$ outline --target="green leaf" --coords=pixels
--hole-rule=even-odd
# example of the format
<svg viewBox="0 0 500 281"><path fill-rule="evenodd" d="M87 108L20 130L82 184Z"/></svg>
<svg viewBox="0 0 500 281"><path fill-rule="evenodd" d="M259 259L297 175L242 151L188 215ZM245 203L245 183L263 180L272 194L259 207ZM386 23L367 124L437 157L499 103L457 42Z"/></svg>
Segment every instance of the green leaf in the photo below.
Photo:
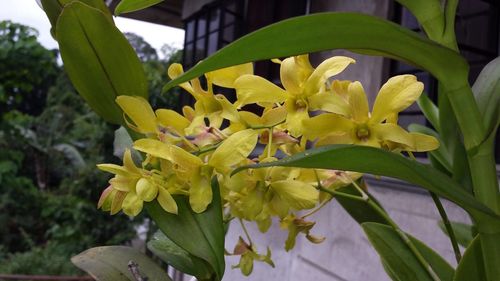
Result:
<svg viewBox="0 0 500 281"><path fill-rule="evenodd" d="M456 222L450 222L452 228L458 243L462 246L466 248L470 244L473 239L476 234L477 236L477 231L474 226L462 223ZM439 221L438 225L445 234L449 236L443 221Z"/></svg>
<svg viewBox="0 0 500 281"><path fill-rule="evenodd" d="M162 270L161 267L148 257L134 248L122 246L103 246L89 249L71 258L72 263L89 274L97 280L102 281L134 281L136 280L129 270L128 265L131 260L138 265L138 269L141 275L148 278L148 280L171 281L167 273Z"/></svg>
<svg viewBox="0 0 500 281"><path fill-rule="evenodd" d="M495 134L496 131L500 123L500 56L487 64L483 69L476 80L472 88L480 111L482 113L488 133L488 135Z"/></svg>
<svg viewBox="0 0 500 281"><path fill-rule="evenodd" d="M148 98L147 81L141 64L133 49L120 31L116 28L111 20L101 11L76 1L64 7L57 23L57 37L65 69L73 84L79 93L86 100L93 110L106 120L116 124L121 124L123 119L121 109L115 104L115 98L120 95L134 95Z"/></svg>
<svg viewBox="0 0 500 281"><path fill-rule="evenodd" d="M177 245L192 255L204 260L211 266L216 275L217 280L221 280L225 269L224 252L224 233L222 215L222 209L219 186L215 177L212 181L213 196L213 200L204 212L199 214L192 211L187 196L174 196L178 206L178 214L176 215L164 211L157 201L154 201L145 205L148 212L163 233L172 241Z"/></svg>
<svg viewBox="0 0 500 281"><path fill-rule="evenodd" d="M154 235L152 240L150 240L147 244L148 249L165 262L180 271L196 277L199 280L207 280L213 272L208 264L203 260L192 255L177 245L166 236L161 231L157 231Z"/></svg>
<svg viewBox="0 0 500 281"><path fill-rule="evenodd" d="M417 259L407 245L401 238L394 229L389 226L377 223L368 222L361 225L371 243L379 254L385 267L386 267L389 275L395 280L433 281L426 270ZM453 277L454 271L452 267L440 256L419 240L408 235L408 237L431 267L438 277L443 281L451 281Z"/></svg>
<svg viewBox="0 0 500 281"><path fill-rule="evenodd" d="M431 155L445 168L446 172L451 173L453 170L451 162L451 157L439 135L437 132L427 127L423 126L419 124L410 124L407 129L411 132L415 132L422 133L428 135L434 136L438 140L440 144L439 148L433 151L427 152Z"/></svg>
<svg viewBox="0 0 500 281"><path fill-rule="evenodd" d="M65 5L72 1L78 1L83 3L94 8L98 9L106 15L111 21L113 20L111 14L108 9L103 0L41 0L42 7L46 14L51 24L51 34L54 39L56 39L56 29L57 21L62 10Z"/></svg>
<svg viewBox="0 0 500 281"><path fill-rule="evenodd" d="M350 216L354 219L360 224L367 222L375 222L384 224L388 223L385 218L375 211L373 209L366 201L362 201L351 199L346 197L336 196L335 198L344 209L348 212ZM336 191L357 196L361 196L361 195L352 184L347 186L339 188ZM379 205L377 201L372 195L368 193L371 199L375 202L382 208L380 204Z"/></svg>
<svg viewBox="0 0 500 281"><path fill-rule="evenodd" d="M455 275L453 281L464 281L483 280L487 280L484 270L485 266L484 267L483 257L480 238L478 234L472 241L469 245L456 269Z"/></svg>
<svg viewBox="0 0 500 281"><path fill-rule="evenodd" d="M468 66L465 60L457 53L447 48L441 46L417 34L389 21L367 15L352 13L320 13L288 19L268 26L241 38L220 50L165 86L164 90L213 70L253 61L296 55L311 52L335 49L346 49L363 54L382 55L402 60L428 71L451 89L458 89L467 85Z"/></svg>
<svg viewBox="0 0 500 281"><path fill-rule="evenodd" d="M422 93L417 101L418 105L425 117L438 132L440 131L439 114L439 109L425 93Z"/></svg>
<svg viewBox="0 0 500 281"><path fill-rule="evenodd" d="M117 16L123 13L127 13L144 9L157 4L163 1L164 0L121 0L119 4L116 6L114 14Z"/></svg>
<svg viewBox="0 0 500 281"><path fill-rule="evenodd" d="M493 217L497 220L497 215L464 190L454 181L444 174L434 169L430 166L408 159L399 154L394 153L371 147L351 145L332 145L323 147L311 149L305 152L294 155L278 161L246 166L236 169L233 174L244 169L253 168L258 168L274 166L282 166L327 169L336 169L348 171L353 171L391 177L399 179L415 184L435 193L452 201L459 205L473 215L482 214Z"/></svg>
<svg viewBox="0 0 500 281"><path fill-rule="evenodd" d="M439 41L443 37L445 26L445 19L443 11L441 2L438 0L427 0L423 1L405 0L397 0L400 4L406 7L417 19L420 24L424 29L426 33L431 39L435 41Z"/></svg>

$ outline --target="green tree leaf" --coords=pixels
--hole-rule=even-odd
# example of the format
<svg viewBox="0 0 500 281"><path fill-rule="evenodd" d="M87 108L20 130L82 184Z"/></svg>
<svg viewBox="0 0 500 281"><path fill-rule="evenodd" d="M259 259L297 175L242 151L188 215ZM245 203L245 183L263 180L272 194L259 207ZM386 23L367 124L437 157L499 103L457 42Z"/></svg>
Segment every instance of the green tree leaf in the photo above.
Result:
<svg viewBox="0 0 500 281"><path fill-rule="evenodd" d="M147 244L148 249L165 262L180 271L196 277L199 280L205 280L209 278L213 272L210 267L205 261L190 254L172 241L164 234L160 231L157 231L154 235L152 240L150 240Z"/></svg>
<svg viewBox="0 0 500 281"><path fill-rule="evenodd" d="M213 199L211 203L203 213L195 213L191 208L187 196L174 196L178 206L178 215L165 212L158 203L154 201L145 205L148 212L163 233L172 241L190 254L206 261L212 268L215 273L217 280L221 280L225 270L224 251L224 233L222 217L222 208L219 187L216 178L212 179Z"/></svg>
<svg viewBox="0 0 500 281"><path fill-rule="evenodd" d="M141 10L159 3L163 1L164 0L121 0L119 4L116 6L114 14L117 16L123 13L127 13L135 11Z"/></svg>
<svg viewBox="0 0 500 281"><path fill-rule="evenodd" d="M398 154L371 147L351 145L331 145L326 147L315 148L278 161L259 164L241 167L232 172L233 174L241 170L251 168L257 168L273 166L282 166L327 169L336 169L348 171L353 171L397 178L420 186L452 201L474 214L482 213L496 218L495 213L479 202L456 183L451 178L427 165L408 159Z"/></svg>
<svg viewBox="0 0 500 281"><path fill-rule="evenodd" d="M484 270L485 266L484 266L482 249L481 248L481 242L478 234L472 241L469 245L456 269L455 275L453 281L458 281L487 280Z"/></svg>
<svg viewBox="0 0 500 281"><path fill-rule="evenodd" d="M389 226L377 223L368 222L361 225L371 243L379 254L388 273L394 280L402 280L429 281L433 280L426 271L395 230ZM443 281L451 281L453 277L454 271L452 267L440 256L419 240L408 235L408 237L431 267L438 277Z"/></svg>
<svg viewBox="0 0 500 281"><path fill-rule="evenodd" d="M148 98L147 81L141 64L134 51L123 35L114 25L104 13L80 2L75 1L65 5L57 23L57 36L64 65L66 71L76 89L94 110L107 121L117 124L122 124L122 112L115 102L115 98L120 95L134 95Z"/></svg>
<svg viewBox="0 0 500 281"><path fill-rule="evenodd" d="M122 246L103 246L89 249L73 257L71 260L76 266L85 271L97 280L104 281L134 281L136 280L129 270L128 265L131 260L138 265L138 269L141 275L148 278L148 280L171 281L167 273L162 270L161 267L148 257L134 248Z"/></svg>

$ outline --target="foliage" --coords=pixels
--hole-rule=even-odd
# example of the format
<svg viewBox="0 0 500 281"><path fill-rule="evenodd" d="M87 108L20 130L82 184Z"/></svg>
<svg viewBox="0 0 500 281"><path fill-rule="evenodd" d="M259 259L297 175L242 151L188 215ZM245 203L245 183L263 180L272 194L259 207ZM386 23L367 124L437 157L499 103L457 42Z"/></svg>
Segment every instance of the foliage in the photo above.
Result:
<svg viewBox="0 0 500 281"><path fill-rule="evenodd" d="M28 114L38 115L43 109L46 96L49 89L57 77L58 73L58 68L56 60L57 54L55 50L46 50L37 40L38 32L34 29L30 27L8 21L0 21L0 111L2 115L11 110L15 109Z"/></svg>
<svg viewBox="0 0 500 281"><path fill-rule="evenodd" d="M453 31L457 1L448 1L441 5L438 0L415 2L399 0L421 22L427 38L388 21L370 16L348 13L322 13L289 19L254 32L227 46L185 73L179 64L171 64L167 74L173 79L164 89L179 85L196 99L194 107L184 106L182 114L166 109L154 110L144 97L117 94L115 102L101 99L101 103L122 109L134 143L132 148L146 155L140 164L132 159L130 149L124 150L123 165L99 164L100 169L114 174L109 186L103 192L97 206L113 214L122 211L131 216L139 215L144 206L169 240L168 251L181 250L182 255L159 255L174 264L180 264L188 272L196 272L192 261L200 259L208 265L210 276L200 273L199 279L222 280L223 232L222 205L228 218L240 220L247 240L240 239L232 254L241 256L238 266L246 276L252 271L254 261L263 261L272 265L271 253L260 255L245 229L244 220L255 221L262 232L266 232L275 216L290 233L286 243L287 250L293 246L293 238L302 233L314 244L324 240L309 233L315 224L297 216L297 211L309 209L314 213L334 198L341 198L342 205L363 227L370 241L377 251L388 274L394 280L461 280L478 278L495 281L500 279L500 206L492 143L498 126L498 101L493 90L499 78L497 68L490 64L474 88L475 97L467 79L469 67L459 53ZM360 182L361 175L355 171L399 178L419 185L431 193L449 234L459 264L456 270L424 244L402 231ZM314 68L304 53L339 48L370 55L384 56L409 62L431 73L439 82L439 98L437 107L422 101L423 109L435 124L436 131L417 129L420 133L407 131L397 125L398 113L408 107L422 94L423 84L412 75L402 75L391 78L381 87L371 113L362 85L358 82L331 79L355 61L346 57L332 57ZM436 194L451 199L471 215L477 234L462 259L452 227ZM76 1L62 7L60 18L72 23L76 18L87 20L90 26L99 25L107 14ZM252 60L271 59L280 65L281 87L253 74ZM59 44L68 51L68 64L77 61L71 46L90 44L86 37L72 41L59 39ZM433 166L418 163L411 153L437 150L440 145L442 150L431 155ZM215 91L214 86L236 89L237 99L233 104ZM71 36L60 19L56 24L58 36ZM246 111L243 106L256 103L261 109L260 115ZM112 71L116 66L111 59L99 66ZM106 36L99 30L89 35L94 41ZM147 7L152 1L140 0L133 7ZM83 82L80 76L72 75L73 82ZM74 14L76 10L92 16L84 17ZM114 83L120 82L120 71L116 72ZM96 93L88 93L94 101L99 99ZM254 150L259 141L264 150ZM122 76L122 83L128 83L127 76ZM107 21L105 27L115 33Z"/></svg>

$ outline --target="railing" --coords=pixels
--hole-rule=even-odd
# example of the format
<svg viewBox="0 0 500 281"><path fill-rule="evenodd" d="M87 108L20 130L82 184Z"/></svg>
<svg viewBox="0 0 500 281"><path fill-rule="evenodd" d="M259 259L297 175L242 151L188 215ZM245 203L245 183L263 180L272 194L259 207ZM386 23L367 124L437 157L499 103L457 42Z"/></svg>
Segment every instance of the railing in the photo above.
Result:
<svg viewBox="0 0 500 281"><path fill-rule="evenodd" d="M90 276L61 276L39 275L27 275L7 274L0 274L0 281L18 280L33 281L95 281L93 280L95 279Z"/></svg>

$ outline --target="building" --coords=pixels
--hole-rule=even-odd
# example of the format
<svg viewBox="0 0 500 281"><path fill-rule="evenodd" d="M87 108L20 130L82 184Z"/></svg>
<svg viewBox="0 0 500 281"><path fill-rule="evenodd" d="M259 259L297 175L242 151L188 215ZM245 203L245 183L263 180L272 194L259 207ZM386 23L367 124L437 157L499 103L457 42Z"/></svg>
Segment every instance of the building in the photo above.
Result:
<svg viewBox="0 0 500 281"><path fill-rule="evenodd" d="M146 10L126 15L135 18L182 28L186 31L184 47L184 64L187 68L243 35L280 20L295 16L326 11L352 11L365 13L392 20L418 32L418 23L408 11L392 1L386 0L214 0L166 0ZM380 264L379 259L359 227L338 204L333 203L316 215L317 224L313 230L315 234L327 236L327 240L319 245L310 244L306 239L298 238L296 248L287 254L283 248L287 234L275 225L266 236L259 234L256 226L250 230L259 249L264 252L266 245L272 248L276 269L260 263L255 265L254 272L247 280L350 280L389 280ZM394 180L369 178L372 193L381 201L393 218L402 228L425 242L444 256L451 264L455 264L453 253L448 239L437 227L439 216L431 199L424 190ZM500 4L494 0L460 0L456 25L458 41L463 54L471 64L470 82L473 82L485 64L500 54ZM431 98L436 99L436 81L428 74L405 64L387 59L362 56L343 51L317 53L313 58L313 62L337 54L348 54L358 61L338 78L360 80L373 100L380 86L388 77L403 73L414 73L424 83ZM425 124L425 119L415 104L401 115L400 120L403 126L413 123ZM279 77L279 68L269 62L256 62L256 73L276 81ZM238 263L237 258L228 257L225 280L245 280L238 270L231 270L230 265ZM468 215L448 202L444 202L451 218L457 221L469 221ZM226 247L231 250L242 231L235 223L229 230ZM500 148L497 141L496 158L500 162ZM185 95L183 102L190 103L189 96Z"/></svg>

